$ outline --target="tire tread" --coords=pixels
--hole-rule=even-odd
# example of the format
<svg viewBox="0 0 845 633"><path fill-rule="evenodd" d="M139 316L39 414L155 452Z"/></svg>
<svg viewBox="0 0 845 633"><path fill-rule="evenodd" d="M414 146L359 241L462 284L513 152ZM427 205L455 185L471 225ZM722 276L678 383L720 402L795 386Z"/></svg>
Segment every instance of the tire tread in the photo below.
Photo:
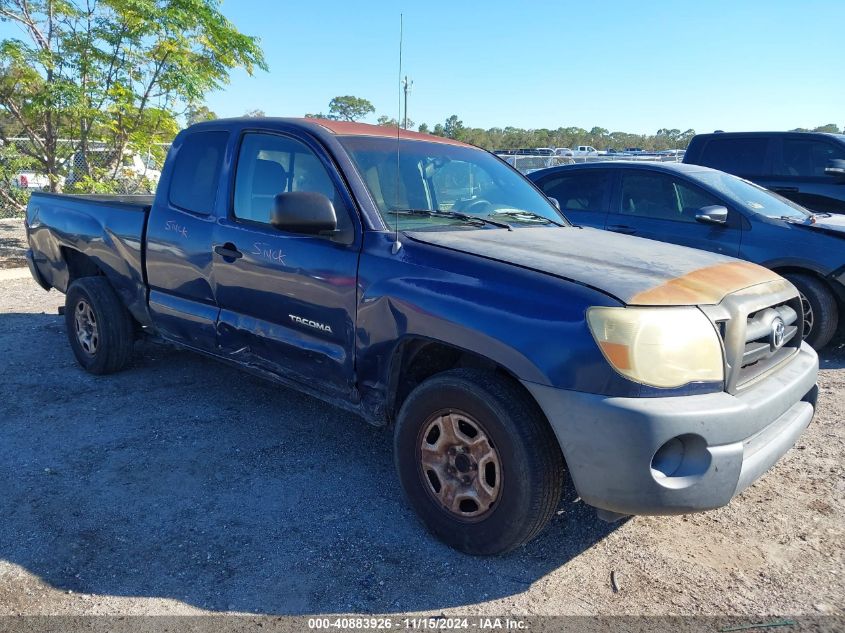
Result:
<svg viewBox="0 0 845 633"><path fill-rule="evenodd" d="M814 310L816 310L814 331L806 339L807 343L817 350L824 348L837 332L839 321L838 307L835 296L825 285L823 281L809 274L799 273L788 273L783 275L797 287L800 292L806 296L811 303L815 303Z"/></svg>
<svg viewBox="0 0 845 633"><path fill-rule="evenodd" d="M133 352L134 342L133 322L131 316L105 277L84 277L74 281L67 290L65 312L67 333L76 357L82 367L91 373L99 375L117 372L127 365ZM101 330L101 345L105 348L103 356L95 356L93 360L78 352L73 329L73 312L78 293L87 296L98 318L98 326Z"/></svg>
<svg viewBox="0 0 845 633"><path fill-rule="evenodd" d="M402 414L410 403L425 390L438 386L448 386L470 391L478 396L495 401L496 407L504 411L522 444L530 448L533 464L528 473L531 488L539 493L530 497L531 503L519 527L515 532L501 536L497 543L495 539L470 553L502 554L522 546L536 537L548 523L556 511L563 489L566 472L562 455L555 436L541 410L531 396L506 378L492 372L466 368L460 368L447 371L429 378L414 390L403 405L397 428L405 421Z"/></svg>

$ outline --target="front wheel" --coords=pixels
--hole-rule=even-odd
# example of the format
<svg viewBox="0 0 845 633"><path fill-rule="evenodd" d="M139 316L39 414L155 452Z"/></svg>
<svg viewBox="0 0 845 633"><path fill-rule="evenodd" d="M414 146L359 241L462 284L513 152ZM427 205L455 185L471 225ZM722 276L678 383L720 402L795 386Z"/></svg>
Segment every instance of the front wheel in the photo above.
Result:
<svg viewBox="0 0 845 633"><path fill-rule="evenodd" d="M838 308L835 297L822 281L807 274L795 273L789 273L784 275L797 289L800 294L804 324L804 340L816 350L822 349L835 335L838 325Z"/></svg>
<svg viewBox="0 0 845 633"><path fill-rule="evenodd" d="M431 532L452 547L469 554L483 555L502 554L533 539L550 520L558 504L565 475L562 455L554 435L535 402L523 391L509 381L491 373L468 369L457 369L438 374L424 382L411 393L401 408L396 425L394 443L396 468L407 499Z"/></svg>

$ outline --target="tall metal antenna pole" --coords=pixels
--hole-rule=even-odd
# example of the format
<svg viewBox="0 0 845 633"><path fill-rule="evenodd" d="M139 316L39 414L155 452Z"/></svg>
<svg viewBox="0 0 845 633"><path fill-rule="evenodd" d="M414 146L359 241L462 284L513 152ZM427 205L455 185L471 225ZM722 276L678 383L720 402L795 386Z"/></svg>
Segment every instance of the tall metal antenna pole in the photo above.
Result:
<svg viewBox="0 0 845 633"><path fill-rule="evenodd" d="M404 112L402 128L408 129L408 96L411 91L414 82L408 79L407 74L402 82L404 94Z"/></svg>
<svg viewBox="0 0 845 633"><path fill-rule="evenodd" d="M396 196L394 211L396 211L395 216L395 235L392 250L393 255L397 254L402 247L399 237L399 209L400 205L399 200L400 178L400 123L397 119L396 170L395 197ZM399 63L399 71L398 76L401 85L402 77L402 61L403 39L403 14L400 13ZM398 97L399 114L401 117L402 105L402 94L400 90Z"/></svg>

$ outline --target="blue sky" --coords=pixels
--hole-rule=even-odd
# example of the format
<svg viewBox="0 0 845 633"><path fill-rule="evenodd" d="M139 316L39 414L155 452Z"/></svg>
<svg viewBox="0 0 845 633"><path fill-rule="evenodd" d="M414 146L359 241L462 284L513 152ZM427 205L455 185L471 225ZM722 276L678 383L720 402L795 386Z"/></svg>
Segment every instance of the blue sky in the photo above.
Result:
<svg viewBox="0 0 845 633"><path fill-rule="evenodd" d="M380 114L398 116L397 42L400 11L405 17L405 70L414 81L408 116L416 122L436 123L455 113L468 125L482 127L513 125L521 127L597 126L631 132L654 133L660 126L701 131L779 129L836 123L845 126L845 75L841 67L845 41L845 1L818 2L797 0L634 2L594 0L527 2L494 0L354 1L291 2L283 0L224 0L222 10L243 32L260 36L271 71L251 77L236 72L229 87L208 96L208 105L221 116L235 116L256 108L270 115L293 116L325 110L332 96L350 94L371 100Z"/></svg>
<svg viewBox="0 0 845 633"><path fill-rule="evenodd" d="M223 0L222 10L243 32L260 37L270 69L251 77L241 71L234 72L230 84L208 96L207 103L219 116L238 116L255 108L280 117L325 111L332 96L349 94L369 99L377 109L371 120L382 114L397 118L399 106L398 53L399 14L405 15L404 71L415 81L409 105L409 118L432 125L456 113L467 126L486 127L511 125L528 128L574 126L653 134L660 126L701 131L783 129L835 123L845 128L845 72L841 69L845 42L845 0L746 0L664 1L552 0L529 2L514 0L324 0L316 2L281 0ZM0 37L20 33L8 24L0 23Z"/></svg>

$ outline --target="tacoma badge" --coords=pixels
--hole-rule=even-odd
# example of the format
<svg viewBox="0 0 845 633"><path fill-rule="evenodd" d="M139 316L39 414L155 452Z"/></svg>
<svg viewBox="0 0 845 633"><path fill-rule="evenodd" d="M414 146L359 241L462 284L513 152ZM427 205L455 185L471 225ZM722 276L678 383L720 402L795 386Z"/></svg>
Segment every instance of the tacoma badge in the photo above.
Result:
<svg viewBox="0 0 845 633"><path fill-rule="evenodd" d="M328 325L311 320L305 319L297 315L289 314L289 316L293 322L313 328L321 331L327 333L333 333L331 327Z"/></svg>

